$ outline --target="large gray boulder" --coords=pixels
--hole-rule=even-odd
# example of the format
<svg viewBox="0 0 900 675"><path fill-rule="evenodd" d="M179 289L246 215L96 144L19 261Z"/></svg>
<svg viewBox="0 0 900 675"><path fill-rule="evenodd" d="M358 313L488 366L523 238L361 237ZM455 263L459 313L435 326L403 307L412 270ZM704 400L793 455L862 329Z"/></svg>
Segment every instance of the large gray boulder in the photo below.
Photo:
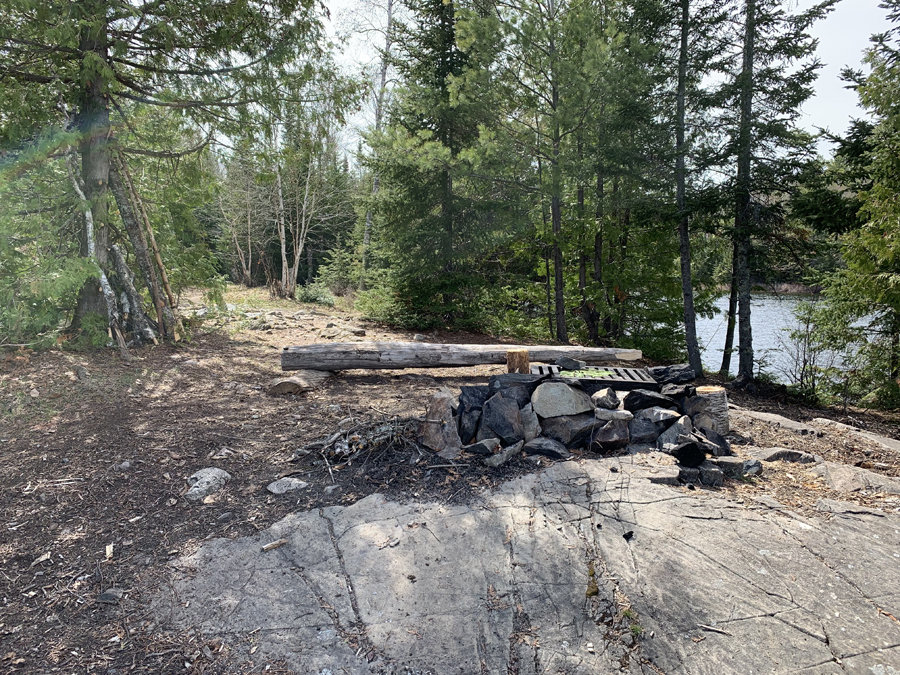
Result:
<svg viewBox="0 0 900 675"><path fill-rule="evenodd" d="M594 430L603 426L603 422L599 421L590 413L583 413L579 415L546 418L542 424L542 432L544 436L558 441L570 449L585 444Z"/></svg>
<svg viewBox="0 0 900 675"><path fill-rule="evenodd" d="M539 384L532 396L531 401L535 413L543 419L574 415L594 411L594 406L590 398L584 391L571 387L563 382L552 381Z"/></svg>
<svg viewBox="0 0 900 675"><path fill-rule="evenodd" d="M657 444L659 448L663 449L665 445L679 444L679 437L684 436L689 436L693 429L692 422L688 416L682 416L673 424L661 434L657 440Z"/></svg>
<svg viewBox="0 0 900 675"><path fill-rule="evenodd" d="M591 438L591 449L603 453L608 453L626 447L629 443L629 423L622 421L610 421L592 433Z"/></svg>

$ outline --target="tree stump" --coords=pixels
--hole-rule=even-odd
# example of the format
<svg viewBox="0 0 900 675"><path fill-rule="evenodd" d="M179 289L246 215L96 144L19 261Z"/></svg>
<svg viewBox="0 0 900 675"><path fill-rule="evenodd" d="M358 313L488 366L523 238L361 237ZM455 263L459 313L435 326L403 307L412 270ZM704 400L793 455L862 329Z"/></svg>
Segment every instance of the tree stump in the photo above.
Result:
<svg viewBox="0 0 900 675"><path fill-rule="evenodd" d="M703 426L711 429L724 436L728 434L730 430L727 395L724 387L714 386L701 386L696 388L696 395L708 402L706 408L695 416L694 422L696 426Z"/></svg>
<svg viewBox="0 0 900 675"><path fill-rule="evenodd" d="M529 352L525 349L506 351L508 373L515 373L530 374Z"/></svg>

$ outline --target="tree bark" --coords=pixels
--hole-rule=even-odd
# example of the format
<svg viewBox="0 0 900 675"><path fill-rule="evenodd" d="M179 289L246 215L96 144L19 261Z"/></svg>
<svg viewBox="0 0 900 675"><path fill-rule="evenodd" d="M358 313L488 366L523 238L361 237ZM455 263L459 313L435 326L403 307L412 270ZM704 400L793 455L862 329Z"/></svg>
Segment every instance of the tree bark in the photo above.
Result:
<svg viewBox="0 0 900 675"><path fill-rule="evenodd" d="M735 324L735 320L737 308L737 278L735 266L735 261L736 257L733 252L731 283L730 281L729 305L728 309L726 331L722 362L720 367L719 376L723 379L727 379L730 375L731 359L733 351Z"/></svg>
<svg viewBox="0 0 900 675"><path fill-rule="evenodd" d="M689 364L699 378L703 376L701 356L697 337L691 266L691 255L689 229L689 216L686 209L686 179L685 106L688 53L688 44L690 21L689 6L690 0L680 0L681 8L681 27L676 108L676 197L679 216L679 244L686 344Z"/></svg>
<svg viewBox="0 0 900 675"><path fill-rule="evenodd" d="M140 344L147 342L157 343L156 336L150 327L142 306L142 301L133 284L133 275L125 260L118 246L114 245L110 248L119 284L124 292L130 306L130 317L135 343Z"/></svg>
<svg viewBox="0 0 900 675"><path fill-rule="evenodd" d="M750 278L749 260L753 222L751 184L752 138L756 21L756 0L746 0L745 28L742 71L740 75L739 98L738 162L736 183L735 258L735 273L737 284L739 347L738 383L747 383L753 380L754 354L752 345Z"/></svg>
<svg viewBox="0 0 900 675"><path fill-rule="evenodd" d="M640 350L587 348L576 346L468 345L407 342L389 342L385 343L364 342L360 343L326 343L283 348L281 359L282 370L308 369L313 370L384 369L442 367L461 367L488 364L507 364L507 352L522 350L527 351L530 361L552 362L563 355L593 363L601 363L617 360L637 360L643 357Z"/></svg>
<svg viewBox="0 0 900 675"><path fill-rule="evenodd" d="M105 271L108 261L108 219L107 190L110 159L109 154L109 107L106 92L107 82L92 57L108 62L107 28L106 15L107 9L105 0L86 0L76 6L76 11L80 10L82 23L79 45L82 54L79 81L84 83L76 123L81 136L80 149L85 198L90 205L92 220L92 241L88 241L87 224L84 229L81 251L82 257L89 257L92 248L94 258L101 269ZM79 328L84 317L90 313L107 314L105 295L97 279L90 279L80 291L72 325Z"/></svg>
<svg viewBox="0 0 900 675"><path fill-rule="evenodd" d="M110 188L116 201L122 220L134 249L138 265L146 287L150 293L156 310L158 326L161 335L165 336L173 326L167 326L164 311L165 303L148 249L143 229L138 221L132 201L118 169L117 163L113 161L109 171Z"/></svg>

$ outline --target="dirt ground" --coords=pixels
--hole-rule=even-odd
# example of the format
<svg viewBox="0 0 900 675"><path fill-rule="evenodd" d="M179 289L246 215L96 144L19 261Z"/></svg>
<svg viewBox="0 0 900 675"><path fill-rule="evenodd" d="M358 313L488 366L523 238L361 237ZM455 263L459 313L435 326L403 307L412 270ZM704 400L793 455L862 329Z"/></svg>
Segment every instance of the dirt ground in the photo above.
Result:
<svg viewBox="0 0 900 675"><path fill-rule="evenodd" d="M353 502L377 491L402 501L417 499L453 503L477 500L483 490L549 461L520 458L497 470L462 461L453 466L411 443L410 434L429 394L440 388L485 383L489 375L506 371L503 366L399 371L347 371L330 378L319 390L295 396L266 396L266 383L280 375L279 351L285 346L332 340L411 340L413 335L364 322L346 310L271 300L264 292L231 290L227 298L233 309L194 320L192 340L138 350L134 362L125 365L114 352L23 351L0 354L0 619L0 673L143 673L286 672L276 664L234 664L223 645L192 632L164 632L154 625L144 602L167 577L167 565L211 538L244 536L264 529L290 512ZM758 424L735 430L739 442L795 448L900 477L900 457L870 443L835 433L811 440ZM717 493L745 501L766 493L798 511L810 510L820 497L845 498L798 476L787 467L768 467L761 479L729 483ZM896 417L857 410L824 410L794 405L778 398L755 398L733 392L730 400L743 407L778 413L799 421L825 416L895 438L899 436ZM199 503L186 501L187 477L208 465L224 469L233 476L225 489ZM264 487L282 476L295 476L310 484L303 490L275 497ZM428 342L494 342L485 336L457 333L430 333ZM340 431L352 441L344 453L314 445ZM883 495L854 496L856 502L894 510L900 503ZM121 591L129 602L115 601Z"/></svg>

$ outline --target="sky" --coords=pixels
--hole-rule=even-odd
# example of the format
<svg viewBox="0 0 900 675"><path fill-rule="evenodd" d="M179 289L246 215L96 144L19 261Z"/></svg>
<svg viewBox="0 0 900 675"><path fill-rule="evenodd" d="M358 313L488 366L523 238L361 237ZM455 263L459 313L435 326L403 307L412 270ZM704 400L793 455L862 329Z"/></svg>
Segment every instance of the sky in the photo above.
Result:
<svg viewBox="0 0 900 675"><path fill-rule="evenodd" d="M863 51L869 46L869 38L874 33L885 31L888 27L886 10L879 7L880 0L841 0L833 12L813 26L812 34L819 39L817 56L823 65L815 86L816 95L803 106L802 126L815 133L821 127L839 135L846 131L851 119L865 116L865 112L859 107L856 93L845 88L845 84L840 78L840 71L846 66L862 70ZM327 0L333 18L332 31L349 10L362 6L363 0ZM338 60L345 64L356 62L373 62L375 53L364 47L362 42L355 40L350 50ZM814 4L816 0L784 0L791 9L804 9ZM369 112L363 112L351 121L356 124L363 125L368 124ZM830 145L824 139L819 146L820 153L828 156Z"/></svg>
<svg viewBox="0 0 900 675"><path fill-rule="evenodd" d="M861 70L863 53L869 44L871 34L885 31L888 27L886 10L879 8L879 0L843 0L828 17L814 25L811 33L819 39L818 56L823 65L816 83L816 95L806 103L803 109L803 126L812 131L820 127L838 134L847 130L850 119L864 117L865 113L858 105L856 92L844 88L845 84L839 77L841 69L846 66ZM801 0L800 7L805 8L814 4L808 0Z"/></svg>

